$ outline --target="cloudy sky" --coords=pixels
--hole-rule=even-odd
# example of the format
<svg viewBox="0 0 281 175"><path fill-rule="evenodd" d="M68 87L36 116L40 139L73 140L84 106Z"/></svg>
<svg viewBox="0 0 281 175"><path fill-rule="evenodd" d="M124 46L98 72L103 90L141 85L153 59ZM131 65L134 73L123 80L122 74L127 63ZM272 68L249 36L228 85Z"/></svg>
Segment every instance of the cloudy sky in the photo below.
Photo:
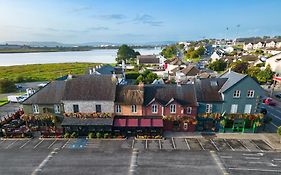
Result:
<svg viewBox="0 0 281 175"><path fill-rule="evenodd" d="M55 41L67 43L77 43L103 41L128 43L158 41L168 41L191 40L206 38L231 38L264 35L281 35L281 14L280 10L281 4L281 0L0 0L0 42L11 41Z"/></svg>

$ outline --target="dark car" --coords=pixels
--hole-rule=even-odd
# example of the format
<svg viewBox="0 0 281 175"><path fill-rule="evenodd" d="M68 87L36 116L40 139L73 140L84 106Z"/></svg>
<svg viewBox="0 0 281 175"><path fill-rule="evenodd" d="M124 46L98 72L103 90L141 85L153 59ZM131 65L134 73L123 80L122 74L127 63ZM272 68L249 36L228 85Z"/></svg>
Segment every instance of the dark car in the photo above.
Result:
<svg viewBox="0 0 281 175"><path fill-rule="evenodd" d="M262 107L260 111L260 113L261 113L265 115L267 114L267 112L266 108L264 108Z"/></svg>
<svg viewBox="0 0 281 175"><path fill-rule="evenodd" d="M276 94L275 97L281 99L281 92L280 94Z"/></svg>

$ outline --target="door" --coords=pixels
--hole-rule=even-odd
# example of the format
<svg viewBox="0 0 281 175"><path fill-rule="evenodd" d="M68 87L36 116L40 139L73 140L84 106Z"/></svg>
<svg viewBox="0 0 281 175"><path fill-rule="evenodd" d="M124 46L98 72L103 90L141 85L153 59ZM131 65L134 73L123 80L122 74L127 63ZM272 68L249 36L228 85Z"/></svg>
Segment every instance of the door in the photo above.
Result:
<svg viewBox="0 0 281 175"><path fill-rule="evenodd" d="M247 114L251 113L251 111L252 105L250 104L246 104L245 106L244 113L248 113Z"/></svg>

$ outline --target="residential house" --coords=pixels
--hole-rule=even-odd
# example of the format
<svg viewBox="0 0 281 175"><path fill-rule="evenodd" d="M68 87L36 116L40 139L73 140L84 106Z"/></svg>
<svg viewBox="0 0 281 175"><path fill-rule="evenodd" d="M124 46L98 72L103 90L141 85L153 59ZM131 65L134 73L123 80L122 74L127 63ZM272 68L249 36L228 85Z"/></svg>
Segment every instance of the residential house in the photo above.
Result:
<svg viewBox="0 0 281 175"><path fill-rule="evenodd" d="M278 54L271 57L266 60L266 65L264 66L268 66L268 65L270 66L272 71L277 73L280 74L281 74L281 53Z"/></svg>
<svg viewBox="0 0 281 175"><path fill-rule="evenodd" d="M253 49L261 49L265 47L265 42L259 41L261 42L258 42L253 45Z"/></svg>
<svg viewBox="0 0 281 175"><path fill-rule="evenodd" d="M188 66L184 68L178 67L172 70L171 71L169 80L170 79L175 79L178 83L186 81L191 79L198 75L200 72L200 71L196 66L192 65L188 65Z"/></svg>
<svg viewBox="0 0 281 175"><path fill-rule="evenodd" d="M195 124L194 122L196 117L197 111L197 104L195 92L194 85L190 84L183 85L145 85L144 112L144 116L149 116L162 117L164 121L164 130L187 131L195 131Z"/></svg>
<svg viewBox="0 0 281 175"><path fill-rule="evenodd" d="M268 40L266 43L265 47L268 48L275 48L276 46L276 42L273 40Z"/></svg>
<svg viewBox="0 0 281 175"><path fill-rule="evenodd" d="M220 59L225 55L225 51L221 49L217 49L219 50L214 51L210 58L211 58L211 62L212 62L216 61Z"/></svg>
<svg viewBox="0 0 281 175"><path fill-rule="evenodd" d="M250 43L246 43L243 45L243 49L246 50L253 50L254 43L248 42Z"/></svg>
<svg viewBox="0 0 281 175"><path fill-rule="evenodd" d="M170 60L165 60L164 63L165 63L164 67L167 72L169 72L174 69L178 67L180 67L185 68L186 66L186 65L181 59L177 58L174 58Z"/></svg>
<svg viewBox="0 0 281 175"><path fill-rule="evenodd" d="M138 55L137 58L137 64L140 65L140 64L147 65L155 65L159 66L160 64L160 59L161 58L157 57L157 55Z"/></svg>

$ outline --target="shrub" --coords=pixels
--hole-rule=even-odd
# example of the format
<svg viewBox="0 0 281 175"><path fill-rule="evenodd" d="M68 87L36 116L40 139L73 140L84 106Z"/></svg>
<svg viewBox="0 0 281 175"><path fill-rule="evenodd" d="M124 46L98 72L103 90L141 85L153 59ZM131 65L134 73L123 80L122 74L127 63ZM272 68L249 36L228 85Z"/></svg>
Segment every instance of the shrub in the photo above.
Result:
<svg viewBox="0 0 281 175"><path fill-rule="evenodd" d="M71 134L71 138L77 138L78 136L76 132L74 132Z"/></svg>
<svg viewBox="0 0 281 175"><path fill-rule="evenodd" d="M94 133L90 132L88 135L89 140L90 139L94 138Z"/></svg>
<svg viewBox="0 0 281 175"><path fill-rule="evenodd" d="M68 132L64 134L64 138L69 138L70 136L70 134Z"/></svg>
<svg viewBox="0 0 281 175"><path fill-rule="evenodd" d="M137 79L140 74L137 72L127 72L126 75L126 79Z"/></svg>
<svg viewBox="0 0 281 175"><path fill-rule="evenodd" d="M104 138L109 138L109 134L107 133L105 133L104 136Z"/></svg>
<svg viewBox="0 0 281 175"><path fill-rule="evenodd" d="M102 136L103 135L99 132L97 132L96 135L97 138L101 138Z"/></svg>

